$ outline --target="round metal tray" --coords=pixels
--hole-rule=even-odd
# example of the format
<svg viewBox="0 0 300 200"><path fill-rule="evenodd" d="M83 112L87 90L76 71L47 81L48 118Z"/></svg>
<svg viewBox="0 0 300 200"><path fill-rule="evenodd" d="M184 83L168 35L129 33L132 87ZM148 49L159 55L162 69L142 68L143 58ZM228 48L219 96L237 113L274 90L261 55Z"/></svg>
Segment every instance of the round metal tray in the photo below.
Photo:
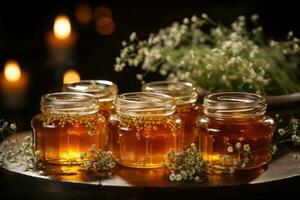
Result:
<svg viewBox="0 0 300 200"><path fill-rule="evenodd" d="M0 169L1 185L1 194L4 199L73 199L146 199L160 199L164 198L171 199L209 199L213 198L232 199L236 199L240 198L247 199L264 199L269 197L275 195L275 199L279 198L298 197L298 190L300 182L300 160L293 160L293 153L281 150L272 160L267 166L254 170L239 171L230 175L207 175L202 182L198 183L184 182L170 182L167 175L163 169L136 169L119 166L115 168L112 176L108 178L102 178L98 174L86 171L77 166L63 166L47 164L42 176L37 173L27 172L18 167L11 169ZM31 133L28 132L19 134L19 138L23 138Z"/></svg>

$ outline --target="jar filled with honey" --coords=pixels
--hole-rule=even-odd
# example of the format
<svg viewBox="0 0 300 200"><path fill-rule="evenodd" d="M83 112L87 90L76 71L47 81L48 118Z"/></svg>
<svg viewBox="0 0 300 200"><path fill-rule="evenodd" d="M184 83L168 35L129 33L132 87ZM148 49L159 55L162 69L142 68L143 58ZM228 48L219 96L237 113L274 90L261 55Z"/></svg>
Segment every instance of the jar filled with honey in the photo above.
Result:
<svg viewBox="0 0 300 200"><path fill-rule="evenodd" d="M199 145L199 149L203 154L204 160L206 160L210 166L217 170L234 169L250 169L259 167L266 164L270 161L272 153L271 154L273 135L275 125L274 120L265 114L266 110L266 106L265 98L257 94L236 92L226 92L224 93L216 93L208 95L204 97L203 106L203 115L198 118L197 123Z"/></svg>
<svg viewBox="0 0 300 200"><path fill-rule="evenodd" d="M183 125L183 131L179 138L179 147L185 149L190 147L191 143L196 143L196 134L195 121L199 114L200 109L196 102L197 102L198 95L195 87L191 83L187 82L182 82L160 81L151 82L144 85L142 89L144 91L165 94L174 97L176 106L176 114L181 118Z"/></svg>
<svg viewBox="0 0 300 200"><path fill-rule="evenodd" d="M117 145L113 146L113 154L119 164L130 167L141 168L157 168L166 158L167 154L170 149L176 150L177 146L177 136L181 130L181 119L174 114L175 110L175 103L173 98L167 95L145 92L137 92L135 93L128 93L120 95L117 97L115 105L117 113L109 117L110 131L110 135Z"/></svg>
<svg viewBox="0 0 300 200"><path fill-rule="evenodd" d="M87 153L93 145L97 149L102 149L105 144L107 136L107 122L105 117L98 112L98 106L97 101L94 95L80 93L62 92L60 93L52 93L41 96L41 113L33 117L31 123L33 130L36 150L39 150L41 154L41 159L49 163L62 164L75 164L83 162L80 158L81 153Z"/></svg>
<svg viewBox="0 0 300 200"><path fill-rule="evenodd" d="M117 96L118 92L118 90L117 85L110 81L104 80L82 80L82 81L69 84L65 84L62 89L63 91L68 92L80 92L92 94L96 96L99 106L99 113L103 115L108 119L109 115L115 113L114 106L114 102Z"/></svg>

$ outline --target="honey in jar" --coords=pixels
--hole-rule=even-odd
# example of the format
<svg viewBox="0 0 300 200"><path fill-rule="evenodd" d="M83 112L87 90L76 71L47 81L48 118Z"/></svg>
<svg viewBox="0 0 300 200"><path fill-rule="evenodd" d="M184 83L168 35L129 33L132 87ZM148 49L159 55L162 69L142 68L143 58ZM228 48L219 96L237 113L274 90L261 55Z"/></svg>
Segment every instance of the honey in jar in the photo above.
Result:
<svg viewBox="0 0 300 200"><path fill-rule="evenodd" d="M187 82L182 82L160 81L151 82L144 85L142 89L144 91L157 93L166 94L171 96L175 98L176 110L176 114L181 118L183 125L183 131L179 138L179 144L178 144L180 148L185 149L190 147L191 143L196 143L197 138L196 135L196 130L195 123L196 119L200 114L200 110L199 106L196 102L198 97L195 87L191 83Z"/></svg>
<svg viewBox="0 0 300 200"><path fill-rule="evenodd" d="M204 97L203 106L203 114L197 121L199 149L203 154L204 160L206 160L210 166L217 170L234 169L247 169L256 168L266 164L270 161L272 153L271 152L274 127L274 120L265 114L266 110L266 104L265 99L261 96L256 94L235 92L228 92L226 93L216 93L208 95Z"/></svg>
<svg viewBox="0 0 300 200"><path fill-rule="evenodd" d="M77 164L83 162L80 158L81 153L87 153L93 145L97 149L102 149L107 141L107 125L106 118L98 112L98 105L95 96L89 94L66 92L62 92L60 93L52 93L41 96L41 113L33 117L31 122L33 130L36 150L40 151L42 160L50 163L61 164Z"/></svg>
<svg viewBox="0 0 300 200"><path fill-rule="evenodd" d="M110 81L104 80L82 80L79 82L77 82L69 84L65 84L62 89L63 91L68 92L80 92L92 94L96 96L99 106L99 113L103 115L108 119L108 118L111 114L115 113L114 104L114 102L117 96L118 90L117 85Z"/></svg>
<svg viewBox="0 0 300 200"><path fill-rule="evenodd" d="M175 109L175 103L173 98L167 95L145 92L137 92L135 93L127 93L118 96L115 105L117 113L109 117L110 131L110 135L116 142L117 146L113 146L113 154L119 164L130 167L141 168L153 168L160 167L160 165L166 158L168 151L172 149L176 151L177 145L177 137L181 130L181 121L178 116L174 115Z"/></svg>

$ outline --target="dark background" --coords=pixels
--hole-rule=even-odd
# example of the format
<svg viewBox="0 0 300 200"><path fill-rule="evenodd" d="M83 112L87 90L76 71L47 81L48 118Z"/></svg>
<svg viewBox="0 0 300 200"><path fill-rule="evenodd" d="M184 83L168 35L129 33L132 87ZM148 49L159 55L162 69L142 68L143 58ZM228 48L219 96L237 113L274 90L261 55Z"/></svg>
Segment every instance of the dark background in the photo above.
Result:
<svg viewBox="0 0 300 200"><path fill-rule="evenodd" d="M110 80L118 84L120 93L140 90L140 84L135 77L135 69L128 69L118 73L114 71L113 66L121 47L121 41L127 40L131 32L136 31L140 39L147 38L148 34L169 25L175 21L180 21L185 17L190 17L194 14L199 15L204 12L213 18L229 24L239 15L251 16L254 12L260 15L260 22L263 26L267 36L277 39L285 39L287 32L293 30L296 36L300 35L299 19L300 15L296 1L289 0L281 1L243 0L239 1L235 0L218 1L214 0L176 1L127 1L123 0L115 1L66 1L60 0L31 2L27 1L1 1L0 6L0 69L2 74L4 63L9 59L15 59L20 63L22 70L26 70L30 76L30 82L24 104L18 107L10 107L5 104L3 94L1 96L0 117L17 122L20 130L30 130L30 118L39 112L39 102L42 94L59 90L62 78L55 78L55 70L49 65L49 55L45 38L46 33L52 30L53 22L56 15L64 13L70 17L72 24L72 30L76 29L77 40L72 62L65 65L65 69L72 67L79 71L82 79L105 79ZM76 19L74 12L83 3L90 6L93 11L100 6L107 6L112 12L112 18L115 24L115 31L110 36L103 36L96 31L95 19L87 25L80 25Z"/></svg>

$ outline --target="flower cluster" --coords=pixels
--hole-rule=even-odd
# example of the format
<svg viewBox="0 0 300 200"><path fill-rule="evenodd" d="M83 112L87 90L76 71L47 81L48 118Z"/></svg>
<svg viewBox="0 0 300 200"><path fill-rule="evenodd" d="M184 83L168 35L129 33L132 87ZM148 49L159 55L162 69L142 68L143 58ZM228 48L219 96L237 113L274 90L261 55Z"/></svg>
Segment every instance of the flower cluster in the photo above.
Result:
<svg viewBox="0 0 300 200"><path fill-rule="evenodd" d="M20 146L17 139L10 140L12 141L7 141L2 144L2 152L0 160L1 160L2 167L5 167L7 162L12 164L14 163L18 165L23 167L25 171L34 171L39 170L44 168L44 164L41 161L40 156L40 152L35 150L33 141L31 136L27 136L26 135L25 140Z"/></svg>
<svg viewBox="0 0 300 200"><path fill-rule="evenodd" d="M12 133L16 133L17 129L17 127L15 123L11 123L9 124L6 120L2 119L0 119L0 136L1 134L0 139L1 139L0 141L4 139L7 135Z"/></svg>
<svg viewBox="0 0 300 200"><path fill-rule="evenodd" d="M224 173L232 173L237 169L245 168L249 162L253 159L252 157L252 153L251 148L249 144L243 144L239 142L238 141L235 145L228 143L227 146L227 153L229 154L225 154L221 156L221 165L217 167L222 169L215 169L215 165L209 165L209 168L214 170L216 171L221 170L223 174ZM234 153L234 155L230 154Z"/></svg>
<svg viewBox="0 0 300 200"><path fill-rule="evenodd" d="M88 153L82 153L81 155L81 159L85 161L84 162L82 165L86 170L95 170L101 173L101 175L106 176L110 174L112 169L116 166L116 163L112 155L112 151L96 150L94 145L93 145Z"/></svg>
<svg viewBox="0 0 300 200"><path fill-rule="evenodd" d="M184 151L175 152L174 150L170 150L168 153L166 162L162 163L162 167L168 170L170 174L168 178L172 181L180 181L184 180L197 181L201 181L201 177L206 170L206 164L203 160L202 154L198 151L195 145L196 144L191 144L191 147Z"/></svg>
<svg viewBox="0 0 300 200"><path fill-rule="evenodd" d="M275 136L274 143L274 145L280 145L289 150L285 145L286 142L292 142L294 146L300 146L300 119L294 118L292 117L290 120L289 124L286 126L282 126L283 122L279 115L276 115L275 118L277 126L278 126L277 133ZM294 154L294 158L298 160L300 158L299 154Z"/></svg>
<svg viewBox="0 0 300 200"><path fill-rule="evenodd" d="M258 16L254 14L251 18L253 29L249 32L246 25L246 18L243 16L238 17L236 21L232 23L231 27L226 27L215 22L205 14L202 14L200 18L196 16L190 18L185 18L182 23L175 22L169 27L162 29L156 34L151 33L147 40L139 40L135 32L131 34L129 42L122 42L123 48L120 53L120 56L116 58L115 71L122 71L125 66L140 67L146 73L142 74L137 74L137 78L143 82L146 75L150 72L157 72L171 80L182 80L191 82L200 87L212 92L221 91L244 91L265 94L285 94L300 91L300 85L297 79L296 75L299 58L299 39L294 36L292 32L288 33L287 41L268 41L263 38L263 28L257 25Z"/></svg>

